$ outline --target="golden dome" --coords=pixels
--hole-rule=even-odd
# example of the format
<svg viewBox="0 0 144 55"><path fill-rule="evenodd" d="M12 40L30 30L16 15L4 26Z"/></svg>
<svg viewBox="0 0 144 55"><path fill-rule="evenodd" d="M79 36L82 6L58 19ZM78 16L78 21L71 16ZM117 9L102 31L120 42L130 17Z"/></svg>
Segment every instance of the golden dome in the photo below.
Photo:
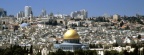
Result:
<svg viewBox="0 0 144 55"><path fill-rule="evenodd" d="M79 36L77 32L75 31L77 30L71 29L69 30L67 30L64 35L63 39L79 39Z"/></svg>

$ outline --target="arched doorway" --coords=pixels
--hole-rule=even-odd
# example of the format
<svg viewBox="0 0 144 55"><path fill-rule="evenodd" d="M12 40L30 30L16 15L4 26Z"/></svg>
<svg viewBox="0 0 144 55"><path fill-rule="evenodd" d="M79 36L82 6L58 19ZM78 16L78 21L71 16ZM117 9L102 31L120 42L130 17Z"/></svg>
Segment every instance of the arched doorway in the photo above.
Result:
<svg viewBox="0 0 144 55"><path fill-rule="evenodd" d="M63 24L63 21L60 21L60 24Z"/></svg>

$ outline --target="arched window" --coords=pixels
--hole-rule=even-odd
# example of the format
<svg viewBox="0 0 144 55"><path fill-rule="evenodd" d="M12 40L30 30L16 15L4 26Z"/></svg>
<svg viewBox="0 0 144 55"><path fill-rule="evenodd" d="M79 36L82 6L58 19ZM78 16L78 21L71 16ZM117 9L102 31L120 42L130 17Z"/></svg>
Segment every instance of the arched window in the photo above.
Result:
<svg viewBox="0 0 144 55"><path fill-rule="evenodd" d="M60 21L60 24L63 24L63 21Z"/></svg>

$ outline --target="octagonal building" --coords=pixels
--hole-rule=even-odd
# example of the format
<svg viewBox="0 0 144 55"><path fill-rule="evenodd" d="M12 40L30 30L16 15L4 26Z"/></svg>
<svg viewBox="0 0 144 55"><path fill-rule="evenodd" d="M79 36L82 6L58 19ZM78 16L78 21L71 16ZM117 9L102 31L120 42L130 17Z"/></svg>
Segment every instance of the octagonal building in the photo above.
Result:
<svg viewBox="0 0 144 55"><path fill-rule="evenodd" d="M90 49L89 48L88 44L82 44L79 42L80 38L80 37L77 32L77 31L73 29L70 29L66 31L63 36L63 43L59 44L54 44L54 49L59 50L57 49L62 49L64 51L72 51L81 49L86 50Z"/></svg>

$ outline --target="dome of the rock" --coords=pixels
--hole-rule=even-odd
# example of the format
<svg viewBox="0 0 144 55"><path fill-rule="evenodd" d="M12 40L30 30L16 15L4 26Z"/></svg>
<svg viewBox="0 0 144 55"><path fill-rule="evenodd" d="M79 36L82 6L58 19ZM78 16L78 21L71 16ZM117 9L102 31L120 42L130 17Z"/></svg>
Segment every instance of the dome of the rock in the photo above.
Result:
<svg viewBox="0 0 144 55"><path fill-rule="evenodd" d="M64 34L63 39L79 39L79 36L76 30L72 29L67 30Z"/></svg>

